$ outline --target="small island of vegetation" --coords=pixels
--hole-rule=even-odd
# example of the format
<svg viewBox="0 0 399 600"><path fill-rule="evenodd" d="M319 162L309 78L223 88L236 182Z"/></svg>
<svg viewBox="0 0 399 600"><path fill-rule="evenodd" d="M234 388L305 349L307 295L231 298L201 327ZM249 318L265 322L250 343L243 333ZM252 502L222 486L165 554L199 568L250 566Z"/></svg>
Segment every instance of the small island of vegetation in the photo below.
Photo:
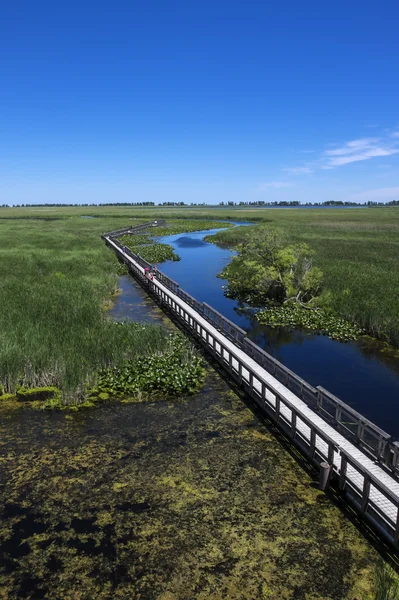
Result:
<svg viewBox="0 0 399 600"><path fill-rule="evenodd" d="M251 306L264 307L255 314L260 323L272 326L286 326L309 329L329 336L334 339L345 341L357 338L362 332L361 328L335 315L329 305L329 294L322 291L323 273L321 269L313 264L314 253L306 243L288 244L281 230L265 226L259 226L236 247L237 254L218 276L229 281L225 291L227 296L238 300ZM207 240L224 239L216 235L212 239L211 235Z"/></svg>

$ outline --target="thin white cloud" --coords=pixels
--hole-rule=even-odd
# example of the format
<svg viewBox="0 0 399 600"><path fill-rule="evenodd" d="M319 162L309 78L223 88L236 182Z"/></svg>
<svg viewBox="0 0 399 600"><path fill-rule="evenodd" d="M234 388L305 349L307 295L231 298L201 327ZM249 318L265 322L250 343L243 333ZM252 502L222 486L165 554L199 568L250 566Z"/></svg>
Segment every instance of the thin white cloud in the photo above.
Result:
<svg viewBox="0 0 399 600"><path fill-rule="evenodd" d="M313 171L314 170L309 167L295 167L291 168L288 168L282 169L286 172L293 174L309 174L313 172Z"/></svg>
<svg viewBox="0 0 399 600"><path fill-rule="evenodd" d="M292 186L293 184L292 182L280 181L272 181L268 182L263 182L258 186L259 190L274 189L284 188Z"/></svg>
<svg viewBox="0 0 399 600"><path fill-rule="evenodd" d="M341 147L327 150L322 154L322 167L328 167L332 168L345 165L350 163L362 161L377 157L388 156L395 154L399 152L399 148L387 139L375 138L362 138L348 142Z"/></svg>
<svg viewBox="0 0 399 600"><path fill-rule="evenodd" d="M334 167L338 166L342 166L353 162L357 162L366 160L377 157L390 156L399 152L399 150L394 148L374 147L372 148L365 149L362 151L353 153L349 155L340 155L329 158L326 166Z"/></svg>
<svg viewBox="0 0 399 600"><path fill-rule="evenodd" d="M299 166L290 167L286 167L281 170L292 175L309 175L318 170L331 170L346 165L375 158L386 157L399 154L399 129L397 125L395 129L386 129L377 137L366 137L356 139L346 142L339 146L332 144L327 145L326 149L317 157L317 156ZM281 182L271 182L263 187L285 187L287 184L277 185ZM302 153L309 153L313 151L303 150Z"/></svg>
<svg viewBox="0 0 399 600"><path fill-rule="evenodd" d="M357 151L367 149L374 144L378 142L378 138L361 138L363 139L354 140L346 143L343 147L325 151L324 154L328 156L339 156L344 155L351 154Z"/></svg>

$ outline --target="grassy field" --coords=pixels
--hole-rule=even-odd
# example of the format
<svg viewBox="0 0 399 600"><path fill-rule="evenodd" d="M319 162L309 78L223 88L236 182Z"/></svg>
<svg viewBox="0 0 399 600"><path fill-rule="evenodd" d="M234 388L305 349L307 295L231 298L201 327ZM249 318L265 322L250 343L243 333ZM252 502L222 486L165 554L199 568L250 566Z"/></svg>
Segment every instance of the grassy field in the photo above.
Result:
<svg viewBox="0 0 399 600"><path fill-rule="evenodd" d="M84 214L98 217L112 215L122 220L133 216L139 218L202 219L249 220L281 228L286 233L288 243L305 242L316 252L314 263L324 271L324 288L331 293L330 305L338 314L349 321L353 321L376 337L399 347L399 303L396 296L399 285L399 207L337 209L313 209L211 208L207 207L175 208L86 207L78 208L45 208L32 209L0 209L0 217L17 216L45 217L49 218L57 216L70 217ZM232 230L221 234L220 239L237 241L238 230ZM248 236L249 231L243 233Z"/></svg>
<svg viewBox="0 0 399 600"><path fill-rule="evenodd" d="M71 402L83 401L87 388L95 386L99 370L119 366L138 357L163 352L169 357L180 358L185 362L186 351L177 344L171 349L168 335L162 327L129 323L117 327L108 317L106 310L118 288L118 263L113 253L104 246L99 234L125 224L126 220L100 218L96 219L61 218L52 220L30 219L0 219L0 393L14 393L20 388L54 387L63 389L65 403L70 395ZM180 372L183 366L179 359L176 368ZM191 369L187 358L187 372Z"/></svg>

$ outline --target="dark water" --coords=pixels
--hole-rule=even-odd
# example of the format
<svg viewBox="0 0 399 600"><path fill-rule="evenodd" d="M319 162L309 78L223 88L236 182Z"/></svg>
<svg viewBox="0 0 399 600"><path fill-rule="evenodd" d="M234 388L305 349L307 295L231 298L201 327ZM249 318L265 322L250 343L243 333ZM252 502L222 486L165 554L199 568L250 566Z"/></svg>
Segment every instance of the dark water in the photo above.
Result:
<svg viewBox="0 0 399 600"><path fill-rule="evenodd" d="M198 232L165 236L157 239L173 246L181 258L180 262L167 262L160 265L161 270L179 283L181 287L200 301L205 301L235 323L247 331L250 338L283 363L314 386L321 385L363 414L389 433L399 437L399 360L384 354L382 345L366 338L351 343L342 343L320 335L309 334L282 328L272 328L260 325L252 316L241 312L236 301L225 298L222 287L226 282L215 277L231 259L232 251L204 242L203 237L219 230L209 230ZM120 300L126 303L130 297L132 304L137 293L137 287L127 280Z"/></svg>
<svg viewBox="0 0 399 600"><path fill-rule="evenodd" d="M140 286L135 284L130 276L125 275L120 277L119 282L120 293L116 301L108 313L114 320L121 321L127 319L143 323L148 322L161 321L159 313L156 309L153 301L148 295Z"/></svg>

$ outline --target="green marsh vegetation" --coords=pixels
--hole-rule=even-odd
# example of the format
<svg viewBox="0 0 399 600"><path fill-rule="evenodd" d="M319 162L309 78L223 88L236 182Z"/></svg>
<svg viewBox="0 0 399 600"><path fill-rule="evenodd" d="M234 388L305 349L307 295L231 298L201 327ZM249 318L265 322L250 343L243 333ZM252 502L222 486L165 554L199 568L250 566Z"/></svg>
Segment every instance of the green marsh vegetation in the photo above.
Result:
<svg viewBox="0 0 399 600"><path fill-rule="evenodd" d="M374 573L374 596L373 600L399 600L399 577L393 568L388 564L382 560L379 560Z"/></svg>
<svg viewBox="0 0 399 600"><path fill-rule="evenodd" d="M118 288L118 263L113 253L105 247L99 236L102 231L113 229L121 225L120 220L61 218L52 220L0 219L0 386L0 398L9 399L9 394L16 394L19 399L28 397L27 389L33 390L36 398L40 397L51 406L83 403L87 398L89 389L91 397L95 397L99 370L123 366L145 360L152 356L166 356L173 360L175 374L189 368L187 349L177 340L171 351L170 334L161 326L128 322L119 326L107 316L106 310ZM181 391L180 383L175 390ZM197 373L200 381L200 368Z"/></svg>
<svg viewBox="0 0 399 600"><path fill-rule="evenodd" d="M151 263L160 263L169 260L177 261L181 259L174 251L171 245L158 242L151 237L155 236L158 237L203 230L232 227L232 224L203 219L194 220L190 219L168 219L166 226L154 228L149 228L148 232L142 234L121 236L119 239L120 243L129 248L136 254L140 255L144 259Z"/></svg>
<svg viewBox="0 0 399 600"><path fill-rule="evenodd" d="M235 246L237 253L222 271L220 277L227 280L226 296L237 299L252 306L268 307L256 312L256 318L260 323L272 326L282 326L299 327L314 330L339 340L346 341L357 338L362 332L360 328L334 315L328 305L329 296L322 293L323 273L320 268L314 266L312 260L314 253L306 243L288 244L281 230L265 226L259 226L249 232L243 232L243 241ZM234 238L231 234L229 239L239 240L240 232Z"/></svg>
<svg viewBox="0 0 399 600"><path fill-rule="evenodd" d="M118 238L118 240L122 245L127 247L134 253L141 256L144 259L151 263L156 263L163 262L167 260L171 260L176 261L180 260L179 256L174 252L172 245L157 242L150 237L150 234L139 234L135 235L125 235Z"/></svg>
<svg viewBox="0 0 399 600"><path fill-rule="evenodd" d="M236 219L256 219L266 226L281 229L289 244L306 243L314 251L313 264L323 271L323 307L344 320L371 335L394 346L399 348L399 304L397 300L397 292L399 283L399 208L378 208L342 209L258 209L234 211ZM246 228L242 227L216 234L211 241L234 247L251 237L256 228Z"/></svg>
<svg viewBox="0 0 399 600"><path fill-rule="evenodd" d="M299 306L293 306L273 307L275 306L257 312L256 317L259 323L272 326L283 326L287 327L308 329L323 334L327 335L333 339L344 341L355 340L365 332L354 324L338 317L332 313L321 309L307 310Z"/></svg>
<svg viewBox="0 0 399 600"><path fill-rule="evenodd" d="M399 304L396 297L399 284L399 207L332 208L324 209L312 208L290 209L249 207L225 208L212 207L172 208L133 208L119 207L117 213L148 219L164 218L175 219L215 219L252 221L259 224L282 229L288 244L305 243L314 251L313 263L323 271L323 286L328 308L340 318L373 336L398 348L399 344ZM253 228L237 227L217 234L213 241L234 247L252 234ZM101 214L102 209L98 206L90 214ZM111 211L111 206L103 210ZM5 211L22 209L2 209ZM70 209L78 211L83 209Z"/></svg>
<svg viewBox="0 0 399 600"><path fill-rule="evenodd" d="M257 306L273 302L277 304L295 303L301 306L308 306L314 303L320 292L323 274L320 269L312 265L312 252L307 244L288 245L281 232L276 229L265 227L259 228L253 231L251 237L236 247L237 254L223 270L220 276L228 280L228 295Z"/></svg>
<svg viewBox="0 0 399 600"><path fill-rule="evenodd" d="M95 392L101 397L125 398L130 397L153 397L154 393L176 396L186 393L195 393L203 379L205 373L201 357L196 354L187 339L181 336L170 334L169 345L160 352L155 352L148 356L139 357L133 361L127 361L119 366L112 366L100 371Z"/></svg>

